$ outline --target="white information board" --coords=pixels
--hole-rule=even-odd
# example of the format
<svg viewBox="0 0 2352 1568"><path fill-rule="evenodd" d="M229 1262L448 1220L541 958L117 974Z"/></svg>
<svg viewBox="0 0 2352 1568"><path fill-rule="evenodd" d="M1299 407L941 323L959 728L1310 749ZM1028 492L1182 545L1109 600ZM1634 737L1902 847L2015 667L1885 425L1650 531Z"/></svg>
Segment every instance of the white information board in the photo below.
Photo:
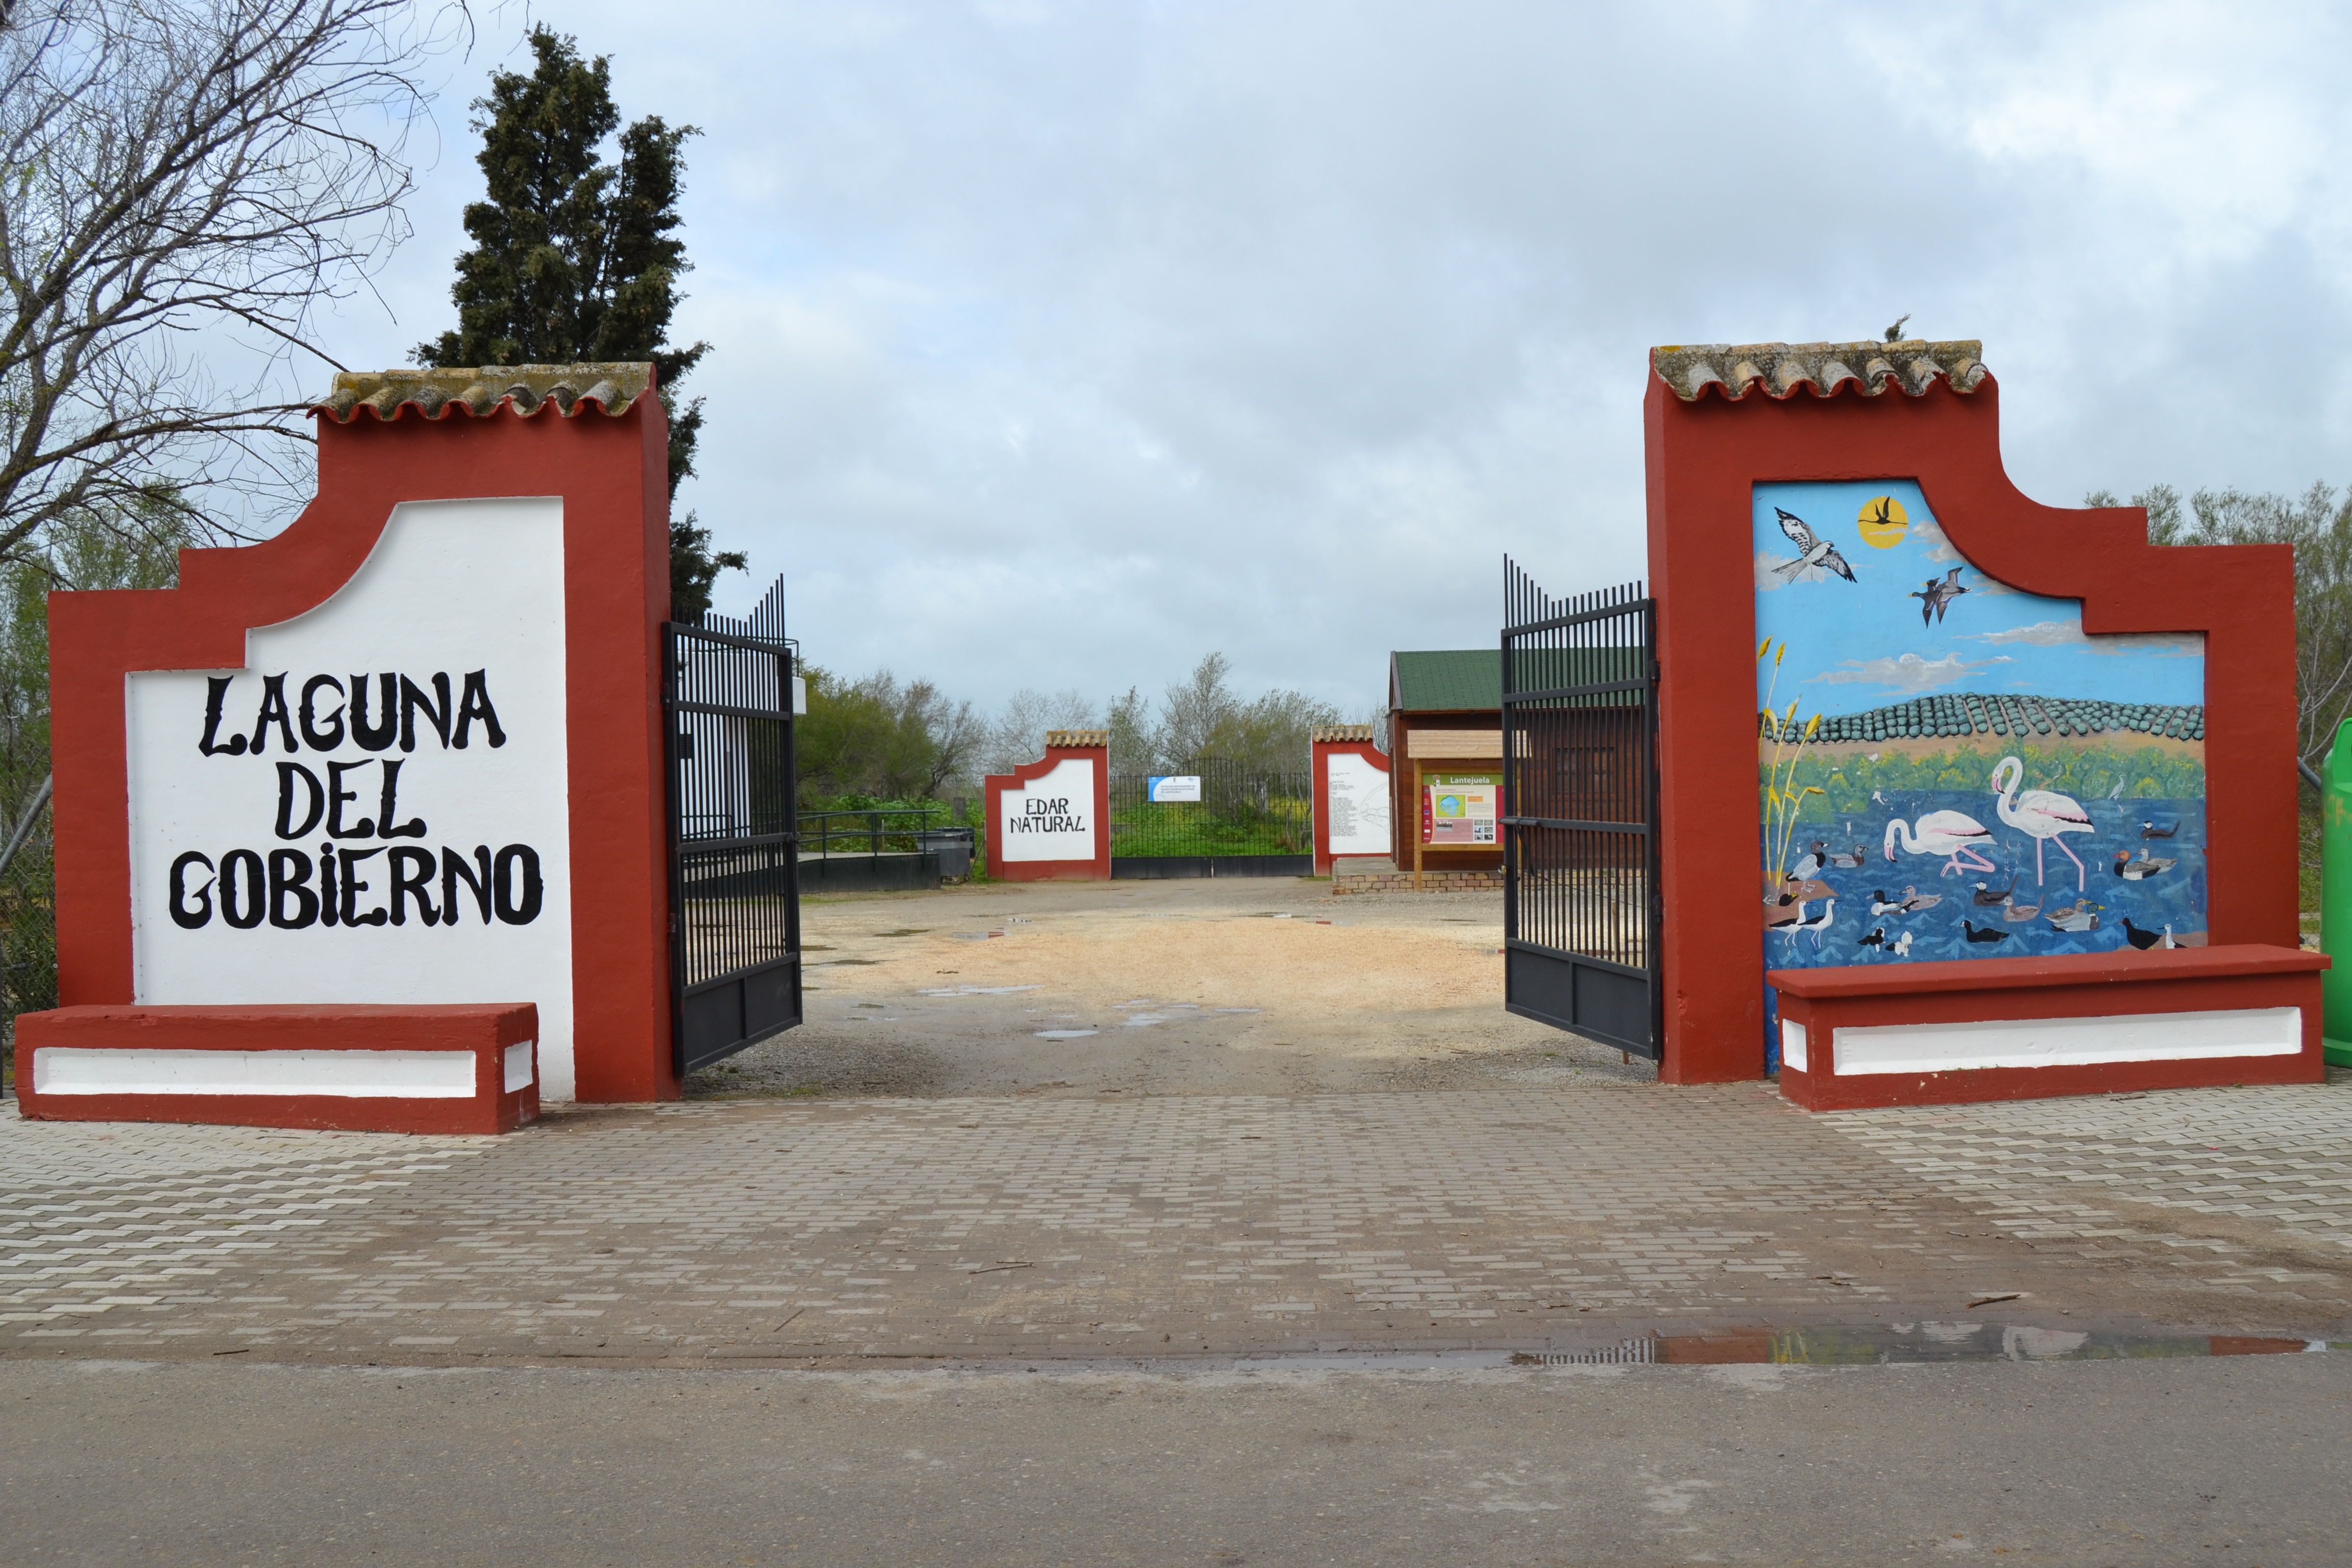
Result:
<svg viewBox="0 0 2352 1568"><path fill-rule="evenodd" d="M1151 804L1198 803L1202 800L1202 781L1199 775L1150 775L1148 779L1148 799Z"/></svg>
<svg viewBox="0 0 2352 1568"><path fill-rule="evenodd" d="M1327 790L1325 801L1328 853L1334 856L1388 855L1393 852L1391 820L1390 775L1358 752L1335 751L1326 757Z"/></svg>
<svg viewBox="0 0 2352 1568"><path fill-rule="evenodd" d="M1020 791L1003 791L1000 795L999 817L993 827L1000 837L1001 856L1006 862L1091 861L1097 853L1095 762L1090 758L1066 758Z"/></svg>
<svg viewBox="0 0 2352 1568"><path fill-rule="evenodd" d="M127 682L128 782L135 999L142 1005L536 1003L542 1093L558 1100L574 1094L562 510L552 498L403 503L395 509L365 563L328 602L292 620L248 632L245 668L131 674Z"/></svg>

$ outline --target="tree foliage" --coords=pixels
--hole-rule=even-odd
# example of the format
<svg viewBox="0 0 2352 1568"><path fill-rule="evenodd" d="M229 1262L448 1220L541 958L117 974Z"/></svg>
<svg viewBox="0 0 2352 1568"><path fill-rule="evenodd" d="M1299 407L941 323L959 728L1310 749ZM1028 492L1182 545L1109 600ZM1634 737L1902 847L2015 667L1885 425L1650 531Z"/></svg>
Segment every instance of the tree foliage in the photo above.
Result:
<svg viewBox="0 0 2352 1568"><path fill-rule="evenodd" d="M918 800L934 797L944 784L968 773L982 739L982 724L969 702L950 700L927 680L901 683L887 669L850 682L812 664L799 668L807 684L808 711L793 727L803 808L818 799L854 796L890 800Z"/></svg>
<svg viewBox="0 0 2352 1568"><path fill-rule="evenodd" d="M677 388L710 349L707 342L679 346L667 342L687 262L677 205L682 186L684 143L698 132L653 115L624 125L611 93L609 57L583 59L574 39L537 24L528 36L534 68L494 73L488 94L474 102L487 199L467 205L462 221L473 246L458 258L451 294L459 325L417 348L420 363L435 366L650 361L669 424L669 494L690 474L703 419L703 399L681 403ZM719 572L747 565L740 552L711 551L709 532L692 513L672 523L672 614L698 620ZM618 161L606 162L603 148L617 133Z"/></svg>
<svg viewBox="0 0 2352 1568"><path fill-rule="evenodd" d="M1244 700L1231 689L1231 662L1220 652L1205 655L1185 679L1169 687L1162 700L1157 724L1144 736L1131 691L1128 723L1136 727L1140 743L1136 760L1170 772L1181 772L1212 758L1235 762L1256 771L1301 771L1307 767L1313 727L1340 722L1340 713L1333 705L1290 689L1272 689L1253 700Z"/></svg>
<svg viewBox="0 0 2352 1568"><path fill-rule="evenodd" d="M2352 714L2352 495L2339 500L2334 488L2315 483L2300 496L2225 489L2199 489L2184 500L2173 487L2159 484L2133 496L2129 504L2147 510L2149 542L2164 546L2284 542L2294 548L2298 755L2315 766L2326 754L2343 721ZM2087 506L2119 506L2112 492L2099 491L2086 498Z"/></svg>
<svg viewBox="0 0 2352 1568"><path fill-rule="evenodd" d="M184 505L164 497L143 518L104 518L79 511L52 526L0 566L0 843L14 832L51 773L47 597L52 590L169 587L176 581L177 549L194 541ZM50 1006L56 1002L54 879L50 836L45 829L34 831L0 875L0 1017Z"/></svg>
<svg viewBox="0 0 2352 1568"><path fill-rule="evenodd" d="M414 74L420 61L464 27L464 10L402 0L17 0L0 23L0 560L37 556L47 528L143 528L159 521L207 535L247 533L307 497L311 434L287 381L303 350L333 363L314 340L321 305L355 291L407 231L398 205L412 186L401 134L425 104ZM222 386L191 343L258 351L250 384Z"/></svg>

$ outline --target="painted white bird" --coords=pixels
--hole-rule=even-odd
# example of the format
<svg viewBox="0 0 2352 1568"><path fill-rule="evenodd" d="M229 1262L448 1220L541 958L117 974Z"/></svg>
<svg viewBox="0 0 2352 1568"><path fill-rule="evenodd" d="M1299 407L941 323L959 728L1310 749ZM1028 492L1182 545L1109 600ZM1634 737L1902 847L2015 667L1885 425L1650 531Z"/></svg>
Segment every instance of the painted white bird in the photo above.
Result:
<svg viewBox="0 0 2352 1568"><path fill-rule="evenodd" d="M2043 845L2053 840L2078 868L2078 892L2086 890L2086 872L2083 861L2059 836L2069 833L2095 833L2095 828L2084 807L2069 795L2044 790L2018 791L2023 770L2021 761L2014 755L2001 760L1990 781L2000 795L1997 812L2006 825L2032 836L2036 841L2037 884L2043 879Z"/></svg>
<svg viewBox="0 0 2352 1568"><path fill-rule="evenodd" d="M1995 865L1979 852L1979 846L1991 842L1991 831L1973 818L1956 811L1934 811L1921 816L1914 825L1896 817L1888 823L1884 844L1885 858L1894 861L1898 837L1905 853L1948 857L1940 875L1958 875L1964 869L1993 872Z"/></svg>
<svg viewBox="0 0 2352 1568"><path fill-rule="evenodd" d="M1894 945L1893 950L1897 958L1907 958L1914 938L1914 933L1907 931L1901 933Z"/></svg>
<svg viewBox="0 0 2352 1568"><path fill-rule="evenodd" d="M1775 928L1780 931L1793 948L1797 934L1801 931L1811 931L1817 949L1821 943L1821 933L1833 924L1836 899L1832 897L1828 900L1821 915L1810 921L1801 920L1795 922Z"/></svg>

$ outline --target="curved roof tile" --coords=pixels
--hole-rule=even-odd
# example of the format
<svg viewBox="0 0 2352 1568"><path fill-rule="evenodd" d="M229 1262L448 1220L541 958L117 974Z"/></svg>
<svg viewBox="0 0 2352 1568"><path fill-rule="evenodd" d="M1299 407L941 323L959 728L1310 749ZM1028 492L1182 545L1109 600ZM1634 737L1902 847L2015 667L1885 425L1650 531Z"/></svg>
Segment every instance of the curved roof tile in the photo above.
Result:
<svg viewBox="0 0 2352 1568"><path fill-rule="evenodd" d="M1737 401L1756 386L1774 400L1785 400L1805 386L1817 397L1832 397L1850 388L1858 395L1877 396L1892 385L1911 396L1921 396L1939 382L1962 394L1972 393L1989 374L1980 358L1980 340L1906 340L1893 342L1669 345L1652 350L1653 371L1684 401L1696 401L1712 386L1724 399Z"/></svg>
<svg viewBox="0 0 2352 1568"><path fill-rule="evenodd" d="M652 387L654 367L648 363L601 363L556 365L541 364L434 369L403 368L385 371L336 374L330 395L311 405L310 410L348 424L365 407L380 421L393 420L412 407L426 419L440 419L455 406L476 417L489 416L504 406L526 418L552 405L560 417L570 417L593 408L609 416L620 416Z"/></svg>

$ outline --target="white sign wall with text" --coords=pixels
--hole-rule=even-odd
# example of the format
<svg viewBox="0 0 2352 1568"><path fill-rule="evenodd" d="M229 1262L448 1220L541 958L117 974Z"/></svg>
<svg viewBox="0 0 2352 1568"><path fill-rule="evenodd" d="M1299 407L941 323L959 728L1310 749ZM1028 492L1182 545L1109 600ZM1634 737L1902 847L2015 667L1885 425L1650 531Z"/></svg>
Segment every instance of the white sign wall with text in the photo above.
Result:
<svg viewBox="0 0 2352 1568"><path fill-rule="evenodd" d="M248 633L244 670L133 673L126 694L135 998L141 1005L536 1003L542 1093L558 1100L574 1094L562 503L547 499L408 502L396 507L365 563L327 603L292 620Z"/></svg>
<svg viewBox="0 0 2352 1568"><path fill-rule="evenodd" d="M1091 861L1097 855L1095 763L1091 758L1063 758L1055 766L1018 791L1001 792L998 820L993 826L1000 837L1002 858L1008 862Z"/></svg>
<svg viewBox="0 0 2352 1568"><path fill-rule="evenodd" d="M1357 752L1334 751L1326 757L1328 852L1334 856L1385 856L1392 853L1389 774Z"/></svg>

